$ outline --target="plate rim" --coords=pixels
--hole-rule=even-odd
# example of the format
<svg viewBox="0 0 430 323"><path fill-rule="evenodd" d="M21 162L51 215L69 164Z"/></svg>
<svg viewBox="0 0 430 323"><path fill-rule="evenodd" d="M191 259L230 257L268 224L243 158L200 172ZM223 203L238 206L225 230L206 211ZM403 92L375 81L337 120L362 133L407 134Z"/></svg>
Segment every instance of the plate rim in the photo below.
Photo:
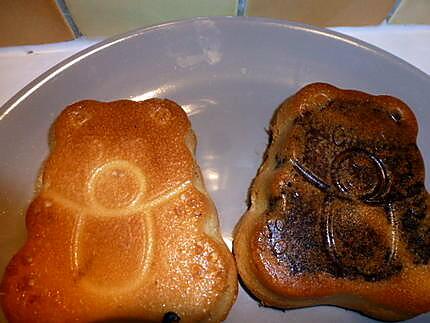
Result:
<svg viewBox="0 0 430 323"><path fill-rule="evenodd" d="M291 30L297 30L302 32L316 34L322 37L330 38L347 44L354 47L362 49L400 66L410 73L414 74L430 85L430 76L410 63L395 55L383 49L351 36L329 29L292 21L262 17L238 16L200 16L192 18L168 21L163 23L139 28L107 38L72 55L56 64L32 80L3 104L0 108L0 122L22 102L30 96L51 79L93 54L103 51L104 49L114 45L150 32L155 32L161 30L194 23L198 21L205 21L219 23L227 23L250 24L284 28Z"/></svg>

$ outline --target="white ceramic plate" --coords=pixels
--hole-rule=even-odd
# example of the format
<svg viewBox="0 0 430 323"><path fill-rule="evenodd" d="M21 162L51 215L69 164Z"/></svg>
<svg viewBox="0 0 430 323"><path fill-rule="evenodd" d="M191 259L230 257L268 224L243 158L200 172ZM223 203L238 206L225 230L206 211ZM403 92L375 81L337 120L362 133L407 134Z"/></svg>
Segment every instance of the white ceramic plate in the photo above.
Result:
<svg viewBox="0 0 430 323"><path fill-rule="evenodd" d="M103 42L80 53L61 63L31 83L0 109L0 275L12 255L22 243L25 235L23 213L31 197L38 168L48 152L47 136L50 125L61 110L70 103L86 98L105 100L124 98L140 100L156 96L170 98L182 105L189 115L198 137L198 158L208 188L218 207L222 229L226 238L230 238L234 226L246 208L245 200L248 187L260 163L267 141L265 129L274 110L282 101L307 83L318 81L329 82L336 86L392 95L399 97L411 106L420 123L419 145L428 169L430 160L430 106L430 78L407 63L383 51L357 40L329 31L283 21L248 18L202 18L172 23L132 32ZM284 312L261 307L242 290L229 316L228 321L267 322L365 322L371 320L354 312L334 307L323 306ZM430 322L428 313L410 321L416 322ZM427 172L427 188L430 178Z"/></svg>

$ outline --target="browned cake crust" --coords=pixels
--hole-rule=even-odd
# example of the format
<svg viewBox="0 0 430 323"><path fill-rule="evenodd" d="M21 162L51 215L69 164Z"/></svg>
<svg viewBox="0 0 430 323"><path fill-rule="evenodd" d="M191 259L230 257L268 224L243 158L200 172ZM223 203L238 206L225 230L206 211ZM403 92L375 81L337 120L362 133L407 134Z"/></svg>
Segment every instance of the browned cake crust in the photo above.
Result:
<svg viewBox="0 0 430 323"><path fill-rule="evenodd" d="M194 155L196 141L185 112L176 104L170 100L153 99L142 102L118 101L108 103L84 101L73 104L63 111L53 126L51 152L41 175L41 185L27 212L26 219L28 238L23 248L14 256L7 269L1 285L1 302L9 322L63 322L126 321L131 320L161 322L166 312L174 312L185 322L209 321L218 322L225 318L237 295L237 275L233 258L222 240L215 208L205 189Z"/></svg>
<svg viewBox="0 0 430 323"><path fill-rule="evenodd" d="M423 160L416 145L417 122L409 107L395 97L375 96L356 91L339 89L327 84L318 83L309 85L284 102L275 113L270 126L271 142L265 154L263 163L250 189L250 206L235 229L234 252L240 276L249 290L265 305L283 308L290 308L324 304L331 304L353 309L373 317L386 320L405 319L430 310L430 233L429 196L425 189Z"/></svg>

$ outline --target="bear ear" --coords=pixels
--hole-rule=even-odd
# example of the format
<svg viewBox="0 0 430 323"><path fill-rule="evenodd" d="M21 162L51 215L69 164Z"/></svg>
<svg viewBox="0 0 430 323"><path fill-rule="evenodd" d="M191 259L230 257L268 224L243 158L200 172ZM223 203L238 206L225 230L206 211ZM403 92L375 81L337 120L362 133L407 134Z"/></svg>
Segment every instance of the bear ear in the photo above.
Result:
<svg viewBox="0 0 430 323"><path fill-rule="evenodd" d="M409 135L416 139L418 134L418 124L415 116L411 109L404 102L397 98L391 96L383 95L373 97L374 101L385 109L388 115L394 126L400 126L405 132L405 134Z"/></svg>
<svg viewBox="0 0 430 323"><path fill-rule="evenodd" d="M286 120L293 120L298 116L317 110L321 110L332 100L336 98L341 91L337 88L327 83L311 83L302 88L296 93L285 100L275 112L272 117L271 122L270 133L275 137L279 135L279 129L283 129Z"/></svg>
<svg viewBox="0 0 430 323"><path fill-rule="evenodd" d="M54 143L59 142L74 135L82 126L92 118L92 112L94 108L104 103L92 100L85 100L74 103L66 108L61 113L57 118L50 130L49 137L50 143Z"/></svg>

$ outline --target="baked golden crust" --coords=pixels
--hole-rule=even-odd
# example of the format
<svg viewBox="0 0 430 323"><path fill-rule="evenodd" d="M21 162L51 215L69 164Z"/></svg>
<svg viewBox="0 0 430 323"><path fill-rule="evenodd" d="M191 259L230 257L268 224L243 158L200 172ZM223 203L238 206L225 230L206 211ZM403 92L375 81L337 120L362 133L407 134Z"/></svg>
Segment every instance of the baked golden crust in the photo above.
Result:
<svg viewBox="0 0 430 323"><path fill-rule="evenodd" d="M265 154L263 163L250 189L250 206L236 227L234 238L234 252L240 276L247 287L263 304L283 308L290 308L324 304L332 304L357 310L367 315L386 320L405 319L430 310L430 235L429 196L424 187L424 167L421 155L416 145L417 123L412 111L400 100L387 96L375 96L353 90L342 90L327 84L317 83L305 87L284 102L275 113L270 126L271 142Z"/></svg>
<svg viewBox="0 0 430 323"><path fill-rule="evenodd" d="M24 246L10 262L1 285L3 308L10 322L80 322L135 319L141 321L161 321L165 313L174 312L185 322L207 321L218 322L225 318L237 295L237 275L233 258L222 240L215 208L204 187L200 171L194 158L195 138L185 112L176 104L170 100L151 99L143 102L121 101L106 103L94 101L82 101L67 107L58 118L51 129L51 152L44 165L39 192L29 207L26 218L28 237Z"/></svg>

